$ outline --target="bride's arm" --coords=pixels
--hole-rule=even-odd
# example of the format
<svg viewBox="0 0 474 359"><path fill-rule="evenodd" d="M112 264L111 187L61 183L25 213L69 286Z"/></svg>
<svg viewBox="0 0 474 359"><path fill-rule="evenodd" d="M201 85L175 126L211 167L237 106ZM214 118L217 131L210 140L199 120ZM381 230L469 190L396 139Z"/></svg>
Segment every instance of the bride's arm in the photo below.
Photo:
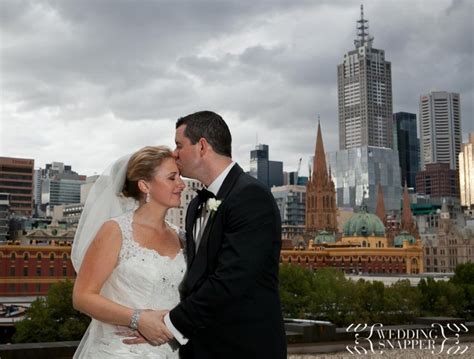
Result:
<svg viewBox="0 0 474 359"><path fill-rule="evenodd" d="M114 302L100 295L100 292L104 283L112 272L116 265L120 251L122 238L120 229L117 223L113 221L107 221L102 226L88 249L84 258L74 285L73 296L73 305L75 309L84 313L95 319L106 323L127 326L130 324L132 315L135 308L129 308Z"/></svg>

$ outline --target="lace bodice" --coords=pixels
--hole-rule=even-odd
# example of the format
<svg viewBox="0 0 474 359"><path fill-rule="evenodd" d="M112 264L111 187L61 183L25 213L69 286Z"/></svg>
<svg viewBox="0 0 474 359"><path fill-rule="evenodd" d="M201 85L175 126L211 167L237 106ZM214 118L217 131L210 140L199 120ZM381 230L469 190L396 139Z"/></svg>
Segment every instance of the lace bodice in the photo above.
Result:
<svg viewBox="0 0 474 359"><path fill-rule="evenodd" d="M157 251L140 246L134 239L132 226L133 220L133 210L113 219L120 227L122 234L122 244L116 267L107 280L102 289L101 294L113 301L128 307L136 309L171 309L178 304L180 299L178 288L184 276L186 267L184 250L180 250L174 258L161 255ZM117 336L115 326L92 320L87 342L81 352L90 353L85 356L76 356L83 358L92 357L96 358L121 357L136 357L165 358L177 358L177 352L173 352L168 345L156 347L146 344L128 346L122 343L123 338ZM168 223L176 232L183 243L185 237L183 231Z"/></svg>

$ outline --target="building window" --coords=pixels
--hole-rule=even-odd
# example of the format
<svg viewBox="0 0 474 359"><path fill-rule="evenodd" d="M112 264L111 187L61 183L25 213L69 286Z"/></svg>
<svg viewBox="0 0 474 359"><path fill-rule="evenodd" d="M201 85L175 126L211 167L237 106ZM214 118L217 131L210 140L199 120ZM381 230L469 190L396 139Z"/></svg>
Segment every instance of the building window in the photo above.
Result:
<svg viewBox="0 0 474 359"><path fill-rule="evenodd" d="M11 259L14 260L16 259L16 253L12 252L14 253L11 253Z"/></svg>
<svg viewBox="0 0 474 359"><path fill-rule="evenodd" d="M24 292L28 292L28 284L26 283L25 282L22 286L22 291Z"/></svg>
<svg viewBox="0 0 474 359"><path fill-rule="evenodd" d="M15 284L11 284L13 283L9 284L8 289L9 292L14 292L16 291L16 287Z"/></svg>
<svg viewBox="0 0 474 359"><path fill-rule="evenodd" d="M42 284L38 283L36 285L36 292L41 292L41 285Z"/></svg>
<svg viewBox="0 0 474 359"><path fill-rule="evenodd" d="M28 253L24 253L24 257L23 255L24 260L28 260L29 258L29 257Z"/></svg>
<svg viewBox="0 0 474 359"><path fill-rule="evenodd" d="M43 254L39 253L37 255L37 260L41 260L42 259L42 255Z"/></svg>
<svg viewBox="0 0 474 359"><path fill-rule="evenodd" d="M50 259L52 262L55 258L55 257L54 253L51 253L50 255Z"/></svg>
<svg viewBox="0 0 474 359"><path fill-rule="evenodd" d="M63 260L67 260L68 258L67 254L65 252L63 255Z"/></svg>
<svg viewBox="0 0 474 359"><path fill-rule="evenodd" d="M24 267L23 270L23 276L28 276L28 267Z"/></svg>
<svg viewBox="0 0 474 359"><path fill-rule="evenodd" d="M15 274L16 270L15 272L15 267L10 267L10 276L15 276L16 272Z"/></svg>
<svg viewBox="0 0 474 359"><path fill-rule="evenodd" d="M36 276L41 276L41 267L37 267L36 270Z"/></svg>
<svg viewBox="0 0 474 359"><path fill-rule="evenodd" d="M49 270L49 276L54 276L54 267L50 267Z"/></svg>
<svg viewBox="0 0 474 359"><path fill-rule="evenodd" d="M67 267L63 267L62 270L62 274L63 276L67 276Z"/></svg>

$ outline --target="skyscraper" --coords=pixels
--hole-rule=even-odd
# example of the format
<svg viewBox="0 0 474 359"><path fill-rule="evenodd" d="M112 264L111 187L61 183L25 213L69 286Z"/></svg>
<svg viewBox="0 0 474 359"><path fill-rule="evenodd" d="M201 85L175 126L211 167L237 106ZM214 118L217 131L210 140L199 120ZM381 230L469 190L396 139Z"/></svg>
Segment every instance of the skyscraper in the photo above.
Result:
<svg viewBox="0 0 474 359"><path fill-rule="evenodd" d="M284 182L283 177L283 162L279 161L269 161L269 146L264 144L258 144L255 149L250 152L250 169L249 173L252 177L256 178L269 187L278 186L282 186Z"/></svg>
<svg viewBox="0 0 474 359"><path fill-rule="evenodd" d="M33 204L33 182L34 160L31 159L4 157L0 157L0 193L6 193L10 194L9 199L10 207L10 211L18 215L29 216L32 214Z"/></svg>
<svg viewBox="0 0 474 359"><path fill-rule="evenodd" d="M415 187L416 178L416 174L419 170L419 141L417 137L417 131L416 114L401 112L393 114L394 149L398 150L400 167L401 167L401 175L402 185L406 184L410 187Z"/></svg>
<svg viewBox="0 0 474 359"><path fill-rule="evenodd" d="M341 150L364 146L371 146L392 148L392 100L391 63L385 60L384 50L372 48L373 37L369 36L368 29L368 20L364 19L363 7L361 4L361 18L357 22L358 37L354 42L355 48L344 55L343 63L338 66L339 139L339 145Z"/></svg>
<svg viewBox="0 0 474 359"><path fill-rule="evenodd" d="M458 157L461 147L462 138L461 133L460 104L460 99L459 94L442 91L443 92L431 92L420 97L420 116L419 114L420 127L421 170L425 170L427 164L434 163L448 163L451 169L458 169Z"/></svg>
<svg viewBox="0 0 474 359"><path fill-rule="evenodd" d="M462 150L459 156L459 171L460 185L461 205L464 206L473 208L474 204L474 131L469 134L469 141L462 144Z"/></svg>

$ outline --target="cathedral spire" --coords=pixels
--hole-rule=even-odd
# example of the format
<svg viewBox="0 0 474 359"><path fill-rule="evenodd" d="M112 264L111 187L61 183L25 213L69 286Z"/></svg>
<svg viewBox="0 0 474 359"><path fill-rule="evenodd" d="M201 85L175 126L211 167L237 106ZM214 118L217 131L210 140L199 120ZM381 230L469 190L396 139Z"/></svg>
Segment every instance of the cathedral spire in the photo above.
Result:
<svg viewBox="0 0 474 359"><path fill-rule="evenodd" d="M381 185L379 181L377 191L377 197L376 214L380 219L384 224L386 220L386 215L384 203L384 199L383 190Z"/></svg>
<svg viewBox="0 0 474 359"><path fill-rule="evenodd" d="M327 178L328 176L324 146L321 131L320 122L318 119L318 126L315 153L313 164L313 178L317 177L322 178L322 177Z"/></svg>
<svg viewBox="0 0 474 359"><path fill-rule="evenodd" d="M337 221L336 217L337 211L335 190L334 183L330 178L328 173L320 123L318 119L318 126L315 153L313 161L313 167L306 186L306 229L307 233L316 233L322 230L332 232L337 232Z"/></svg>

